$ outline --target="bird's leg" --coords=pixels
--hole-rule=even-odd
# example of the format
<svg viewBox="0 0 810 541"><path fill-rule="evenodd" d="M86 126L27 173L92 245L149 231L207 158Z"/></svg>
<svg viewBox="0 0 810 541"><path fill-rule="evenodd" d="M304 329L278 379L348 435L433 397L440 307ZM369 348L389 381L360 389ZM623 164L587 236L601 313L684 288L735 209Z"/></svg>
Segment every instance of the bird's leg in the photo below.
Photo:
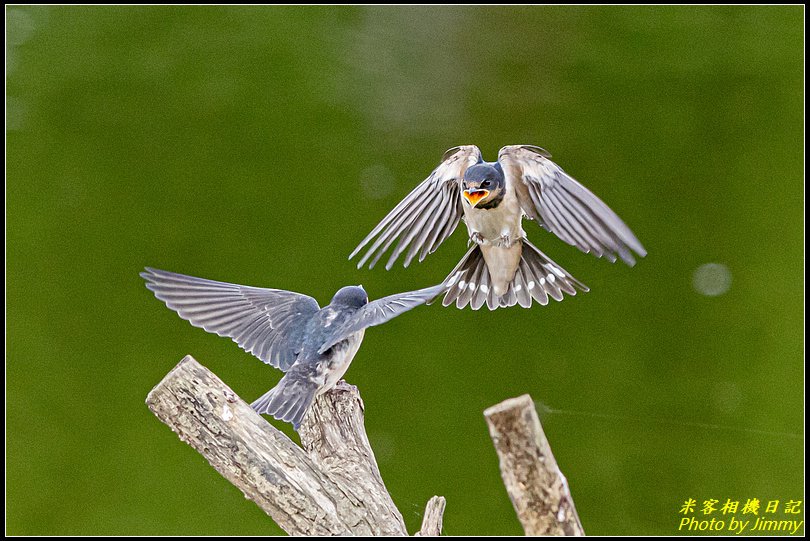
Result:
<svg viewBox="0 0 810 541"><path fill-rule="evenodd" d="M472 242L474 242L479 245L483 245L485 242L485 240L481 233L477 231L475 231L470 234L468 245Z"/></svg>
<svg viewBox="0 0 810 541"><path fill-rule="evenodd" d="M509 249L516 243L514 241L509 234L505 234L493 241L493 245L497 247Z"/></svg>

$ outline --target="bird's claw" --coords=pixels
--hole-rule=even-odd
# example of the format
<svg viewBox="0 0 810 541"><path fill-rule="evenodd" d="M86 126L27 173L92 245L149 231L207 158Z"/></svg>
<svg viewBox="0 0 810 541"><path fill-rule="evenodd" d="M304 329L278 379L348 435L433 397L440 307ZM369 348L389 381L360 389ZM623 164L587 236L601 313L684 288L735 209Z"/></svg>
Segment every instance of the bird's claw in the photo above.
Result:
<svg viewBox="0 0 810 541"><path fill-rule="evenodd" d="M485 243L485 239L484 238L480 232L474 232L470 235L468 244L474 242L479 245L483 245Z"/></svg>
<svg viewBox="0 0 810 541"><path fill-rule="evenodd" d="M493 240L493 245L500 248L506 248L506 249L510 248L514 245L514 241L512 239L509 235L503 235L494 241Z"/></svg>

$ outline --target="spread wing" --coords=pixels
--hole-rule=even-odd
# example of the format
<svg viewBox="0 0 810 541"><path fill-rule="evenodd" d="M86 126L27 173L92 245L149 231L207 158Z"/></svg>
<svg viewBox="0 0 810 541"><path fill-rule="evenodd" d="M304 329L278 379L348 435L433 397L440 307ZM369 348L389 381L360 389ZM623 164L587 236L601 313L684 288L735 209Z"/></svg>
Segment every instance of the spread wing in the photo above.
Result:
<svg viewBox="0 0 810 541"><path fill-rule="evenodd" d="M147 282L146 287L154 292L155 296L193 325L220 336L232 338L238 345L264 362L285 371L296 361L305 326L313 314L319 311L319 304L312 297L288 291L245 286L215 281L178 274L146 267L146 271L140 274Z"/></svg>
<svg viewBox="0 0 810 541"><path fill-rule="evenodd" d="M394 208L368 235L355 249L349 257L351 259L376 237L377 238L358 263L358 268L362 267L372 257L369 268L373 268L380 258L396 240L400 239L386 265L386 269L390 269L401 254L411 245L403 263L406 268L418 252L420 262L430 253L434 252L443 241L455 230L463 213L460 195L460 183L467 168L482 161L480 150L474 144L454 148L447 151L438 167Z"/></svg>
<svg viewBox="0 0 810 541"><path fill-rule="evenodd" d="M380 325L407 311L412 309L434 298L446 289L444 283L435 286L415 291L397 294L385 297L366 304L349 317L330 334L320 348L319 353L323 353L336 344L357 332L372 326Z"/></svg>
<svg viewBox="0 0 810 541"><path fill-rule="evenodd" d="M509 181L515 185L524 213L567 243L583 251L615 262L617 256L630 266L635 264L634 252L643 257L647 252L626 224L603 201L566 173L556 164L549 159L550 155L542 148L525 145L503 147L499 153L499 161Z"/></svg>

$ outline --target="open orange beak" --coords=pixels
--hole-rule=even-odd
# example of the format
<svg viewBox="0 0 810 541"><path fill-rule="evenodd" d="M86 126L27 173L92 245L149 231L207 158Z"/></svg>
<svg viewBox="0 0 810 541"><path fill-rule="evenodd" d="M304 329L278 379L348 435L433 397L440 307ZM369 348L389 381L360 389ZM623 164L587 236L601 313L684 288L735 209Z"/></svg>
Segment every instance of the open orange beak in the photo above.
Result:
<svg viewBox="0 0 810 541"><path fill-rule="evenodd" d="M488 196L490 192L487 190L480 189L480 190L471 189L469 190L465 190L462 195L468 200L472 207L475 207L480 201Z"/></svg>

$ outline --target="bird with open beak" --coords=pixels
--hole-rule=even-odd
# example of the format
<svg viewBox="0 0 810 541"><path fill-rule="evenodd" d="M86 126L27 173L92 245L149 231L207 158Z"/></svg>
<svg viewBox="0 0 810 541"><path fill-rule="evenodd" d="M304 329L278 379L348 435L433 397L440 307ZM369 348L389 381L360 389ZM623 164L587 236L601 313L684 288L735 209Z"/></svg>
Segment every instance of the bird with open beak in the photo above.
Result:
<svg viewBox="0 0 810 541"><path fill-rule="evenodd" d="M392 295L370 302L362 286L347 286L337 292L328 306L320 308L316 300L309 296L288 291L239 285L193 277L147 267L141 275L155 296L193 325L220 336L229 337L241 347L264 362L285 372L278 384L250 405L254 410L293 424L297 430L316 396L332 388L346 372L360 346L366 328L379 325L433 298L443 290L442 285L415 291Z"/></svg>
<svg viewBox="0 0 810 541"><path fill-rule="evenodd" d="M477 146L465 145L448 150L435 170L394 208L366 237L350 255L350 259L371 243L358 265L358 269L367 263L371 269L389 248L399 239L386 264L388 270L407 249L404 264L406 268L418 254L420 261L435 250L455 229L461 219L465 221L472 246L446 280L443 304L477 309L486 304L490 310L517 304L528 308L534 301L547 305L549 297L562 301L564 292L574 296L577 290L588 291L586 287L529 242L522 227L523 218L533 220L569 244L615 263L617 256L630 266L635 264L634 252L643 257L647 252L630 229L604 202L561 169L542 148L529 145L503 146L496 162L485 162Z"/></svg>

